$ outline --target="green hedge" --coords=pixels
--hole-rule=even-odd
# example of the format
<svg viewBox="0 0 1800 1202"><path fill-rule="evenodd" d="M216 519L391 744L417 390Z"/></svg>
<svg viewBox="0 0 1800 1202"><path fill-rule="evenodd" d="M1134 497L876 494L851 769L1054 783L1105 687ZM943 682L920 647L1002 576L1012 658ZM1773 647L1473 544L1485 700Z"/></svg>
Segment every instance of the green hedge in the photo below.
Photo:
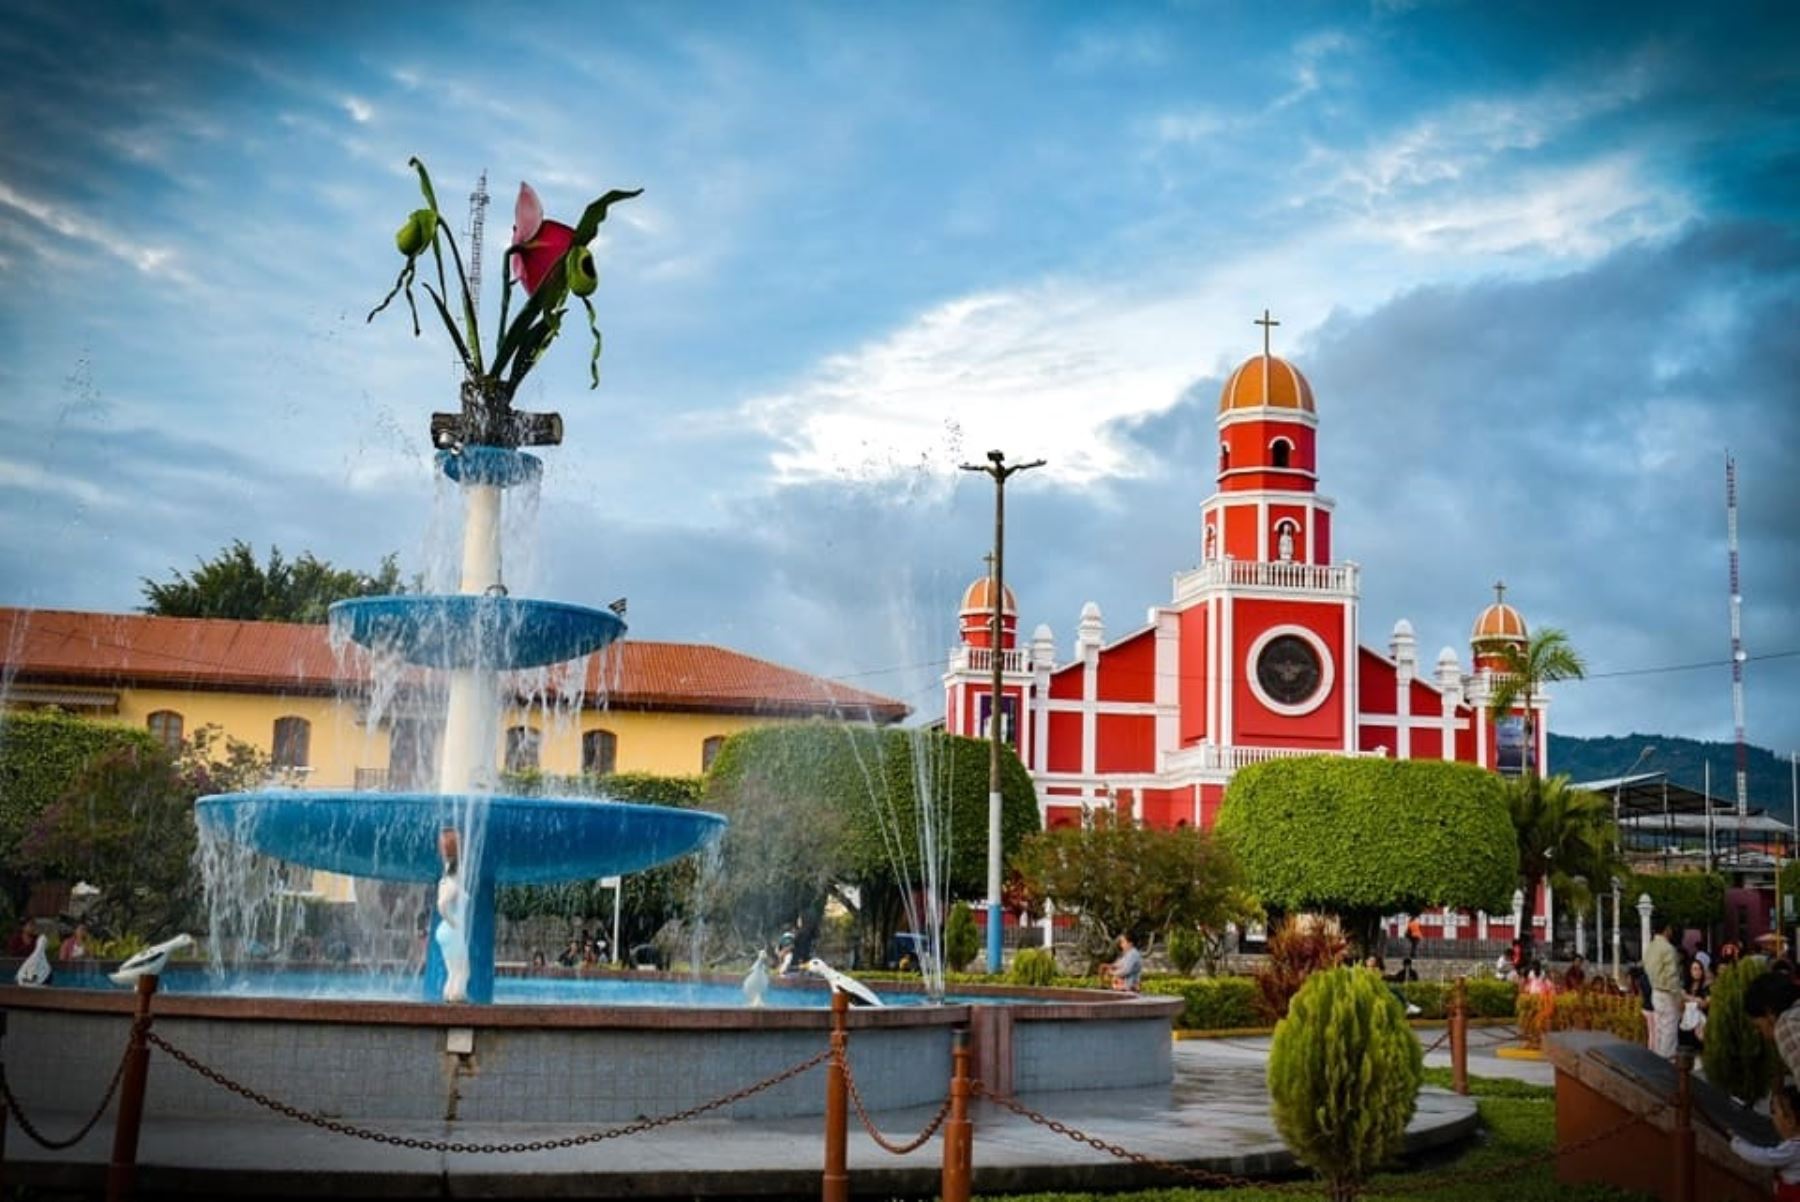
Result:
<svg viewBox="0 0 1800 1202"><path fill-rule="evenodd" d="M1149 977L1142 982L1142 992L1151 995L1180 997L1185 1005L1175 1023L1176 1027L1185 1030L1227 1030L1257 1027L1263 1025L1256 1006L1257 990L1253 979L1242 977L1184 978L1175 977Z"/></svg>
<svg viewBox="0 0 1800 1202"><path fill-rule="evenodd" d="M1503 911L1517 881L1517 841L1500 778L1475 766L1437 761L1399 761L1318 756L1278 760L1246 767L1235 775L1226 792L1216 829L1236 852L1260 901L1290 912L1319 911L1359 917L1400 911L1419 912L1449 906Z"/></svg>
<svg viewBox="0 0 1800 1202"><path fill-rule="evenodd" d="M1517 983L1496 979L1470 978L1467 983L1466 994L1469 1017L1486 1018L1510 1018L1515 1015L1518 989Z"/></svg>

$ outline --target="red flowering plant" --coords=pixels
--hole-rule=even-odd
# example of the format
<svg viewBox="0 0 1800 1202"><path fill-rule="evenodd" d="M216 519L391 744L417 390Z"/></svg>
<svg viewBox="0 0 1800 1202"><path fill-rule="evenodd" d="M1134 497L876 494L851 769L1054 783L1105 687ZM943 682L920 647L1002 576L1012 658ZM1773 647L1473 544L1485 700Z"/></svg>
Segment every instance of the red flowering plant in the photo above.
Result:
<svg viewBox="0 0 1800 1202"><path fill-rule="evenodd" d="M403 292L411 312L415 336L420 332L413 287L416 282L429 296L462 360L471 385L483 396L509 403L518 386L556 338L571 295L586 308L593 347L590 362L591 386L597 386L601 338L591 297L598 283L591 245L612 204L640 195L641 190L612 190L589 204L574 227L545 218L538 195L522 182L516 207L512 244L508 247L497 340L492 358L485 358L476 319L475 301L457 242L442 216L427 170L416 157L408 163L416 171L426 206L413 211L395 235L396 247L406 259L390 292L369 315L370 321ZM443 248L447 247L460 289L460 322L452 313ZM515 285L522 288L527 298L519 313L509 321ZM429 253L437 282L419 278L420 261Z"/></svg>

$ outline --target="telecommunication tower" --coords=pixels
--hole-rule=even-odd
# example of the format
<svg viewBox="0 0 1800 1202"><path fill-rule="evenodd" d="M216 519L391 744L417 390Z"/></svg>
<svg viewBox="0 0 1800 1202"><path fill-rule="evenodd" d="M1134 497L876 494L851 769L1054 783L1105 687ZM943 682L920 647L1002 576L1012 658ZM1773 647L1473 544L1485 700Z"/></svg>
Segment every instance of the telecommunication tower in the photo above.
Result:
<svg viewBox="0 0 1800 1202"><path fill-rule="evenodd" d="M1738 526L1735 462L1728 451L1725 462L1729 571L1729 598L1733 713L1735 728L1735 772L1736 804L1740 820L1747 816L1747 752L1743 672L1747 656L1742 644L1741 629L1741 595L1739 563Z"/></svg>
<svg viewBox="0 0 1800 1202"><path fill-rule="evenodd" d="M485 211L490 199L486 183L487 176L484 168L470 197L469 219L466 234L470 248L468 269L471 304L478 316L482 273L482 252Z"/></svg>

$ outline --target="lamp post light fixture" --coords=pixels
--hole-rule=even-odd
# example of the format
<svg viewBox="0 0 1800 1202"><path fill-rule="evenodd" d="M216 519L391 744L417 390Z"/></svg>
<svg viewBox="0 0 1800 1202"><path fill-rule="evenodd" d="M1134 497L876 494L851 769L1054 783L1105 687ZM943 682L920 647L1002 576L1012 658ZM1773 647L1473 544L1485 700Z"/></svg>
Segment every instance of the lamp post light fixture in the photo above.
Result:
<svg viewBox="0 0 1800 1202"><path fill-rule="evenodd" d="M1044 466L1044 460L1008 465L1003 450L990 450L985 464L961 463L960 470L983 473L993 479L995 486L995 515L991 573L992 605L990 647L991 671L987 884L987 972L994 975L1003 971L1002 908L1001 900L1002 848L1001 744L1004 728L1003 649L1005 482L1017 473Z"/></svg>

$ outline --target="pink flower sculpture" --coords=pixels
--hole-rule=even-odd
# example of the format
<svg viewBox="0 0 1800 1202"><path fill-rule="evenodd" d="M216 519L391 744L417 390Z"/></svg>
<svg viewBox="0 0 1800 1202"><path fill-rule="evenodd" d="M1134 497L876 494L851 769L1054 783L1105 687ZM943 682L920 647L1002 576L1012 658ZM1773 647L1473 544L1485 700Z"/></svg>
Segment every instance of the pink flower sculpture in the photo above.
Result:
<svg viewBox="0 0 1800 1202"><path fill-rule="evenodd" d="M513 260L513 273L528 295L534 293L574 244L575 230L567 225L544 218L541 201L530 185L522 182L515 210L513 245L519 249Z"/></svg>

